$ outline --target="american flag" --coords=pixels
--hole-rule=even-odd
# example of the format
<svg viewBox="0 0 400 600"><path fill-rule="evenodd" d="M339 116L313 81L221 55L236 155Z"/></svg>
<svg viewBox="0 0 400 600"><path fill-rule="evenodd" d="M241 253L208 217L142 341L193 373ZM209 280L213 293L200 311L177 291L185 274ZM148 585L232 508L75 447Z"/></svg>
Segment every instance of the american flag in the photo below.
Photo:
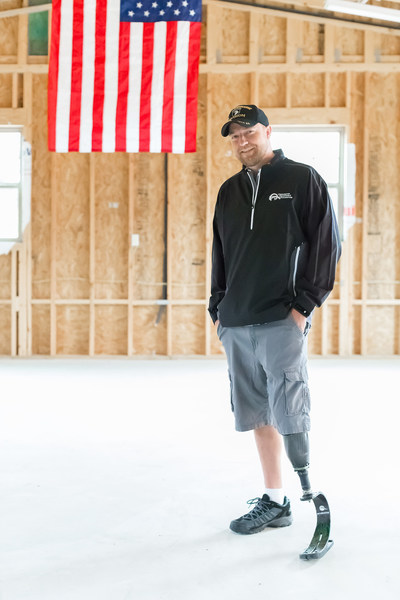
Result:
<svg viewBox="0 0 400 600"><path fill-rule="evenodd" d="M53 6L48 99L49 150L60 152L76 151L81 152L195 152L196 146L197 105L201 17L201 0L53 0Z"/></svg>

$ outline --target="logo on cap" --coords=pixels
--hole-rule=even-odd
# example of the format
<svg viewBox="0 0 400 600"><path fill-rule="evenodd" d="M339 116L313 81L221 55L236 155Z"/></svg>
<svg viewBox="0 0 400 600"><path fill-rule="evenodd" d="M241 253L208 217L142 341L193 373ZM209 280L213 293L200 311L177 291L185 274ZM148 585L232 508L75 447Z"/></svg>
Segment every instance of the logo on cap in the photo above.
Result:
<svg viewBox="0 0 400 600"><path fill-rule="evenodd" d="M229 133L229 125L233 122L246 127L250 127L260 123L266 126L270 125L268 119L264 112L255 105L237 105L229 114L227 122L222 126L221 133L225 138Z"/></svg>

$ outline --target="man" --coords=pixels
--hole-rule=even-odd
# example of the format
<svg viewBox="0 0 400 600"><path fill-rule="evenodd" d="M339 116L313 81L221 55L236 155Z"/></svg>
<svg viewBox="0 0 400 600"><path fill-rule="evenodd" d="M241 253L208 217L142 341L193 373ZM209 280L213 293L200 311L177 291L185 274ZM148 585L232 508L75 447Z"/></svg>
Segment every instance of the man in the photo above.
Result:
<svg viewBox="0 0 400 600"><path fill-rule="evenodd" d="M226 352L231 386L231 403L237 431L253 430L264 477L265 489L262 497L249 501L254 507L249 513L231 522L230 528L237 533L252 534L269 527L289 526L292 522L290 503L283 491L280 463L282 435L288 456L300 478L305 500L312 497L307 473L309 458L310 399L307 381L307 336L314 308L321 305L333 288L337 263L341 251L337 224L326 184L312 167L287 159L281 150L272 151L270 123L264 112L254 105L240 105L231 111L221 131L224 137L229 136L234 154L243 166L241 171L229 179L221 186L216 204L213 225L212 283L209 311Z"/></svg>

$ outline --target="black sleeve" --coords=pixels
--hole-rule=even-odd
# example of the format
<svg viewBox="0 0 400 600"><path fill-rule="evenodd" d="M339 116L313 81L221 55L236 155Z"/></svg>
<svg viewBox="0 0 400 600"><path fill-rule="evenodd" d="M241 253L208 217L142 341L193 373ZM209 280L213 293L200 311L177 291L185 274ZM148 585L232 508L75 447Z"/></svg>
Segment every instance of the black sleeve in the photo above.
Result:
<svg viewBox="0 0 400 600"><path fill-rule="evenodd" d="M304 206L302 221L302 227L307 240L308 251L305 265L300 269L299 278L296 282L297 295L292 306L307 317L316 306L320 306L328 296L334 285L336 268L341 252L341 246L337 222L334 212L332 201L329 195L326 183L315 171L311 171Z"/></svg>
<svg viewBox="0 0 400 600"><path fill-rule="evenodd" d="M226 287L225 272L223 250L218 224L219 200L218 198L215 209L213 223L213 235L212 258L211 289L211 293L208 310L214 323L217 319L217 308L224 296Z"/></svg>

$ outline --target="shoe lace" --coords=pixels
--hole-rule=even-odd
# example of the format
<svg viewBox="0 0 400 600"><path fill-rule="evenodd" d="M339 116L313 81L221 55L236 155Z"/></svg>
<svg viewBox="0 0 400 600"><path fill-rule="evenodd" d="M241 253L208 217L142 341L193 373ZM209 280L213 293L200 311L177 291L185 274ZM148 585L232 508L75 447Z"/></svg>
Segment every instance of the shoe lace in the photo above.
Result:
<svg viewBox="0 0 400 600"><path fill-rule="evenodd" d="M265 509L267 508L265 501L263 501L260 497L256 497L247 501L247 503L249 507L254 506L254 508L244 517L249 519L258 517L265 513Z"/></svg>

